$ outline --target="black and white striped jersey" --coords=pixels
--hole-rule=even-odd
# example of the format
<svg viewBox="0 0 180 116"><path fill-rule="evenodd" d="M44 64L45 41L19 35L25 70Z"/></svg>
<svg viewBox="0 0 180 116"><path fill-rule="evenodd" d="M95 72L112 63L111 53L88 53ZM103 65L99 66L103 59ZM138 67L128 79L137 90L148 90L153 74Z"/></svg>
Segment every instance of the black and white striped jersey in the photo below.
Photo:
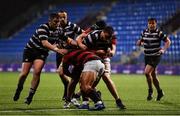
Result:
<svg viewBox="0 0 180 116"><path fill-rule="evenodd" d="M68 20L66 27L65 25L65 29L64 27L63 30L66 36L71 37L69 38L75 39L76 36L81 34L83 32L81 28L76 24L69 21Z"/></svg>
<svg viewBox="0 0 180 116"><path fill-rule="evenodd" d="M48 40L48 42L50 42L52 44L56 43L61 40L66 41L67 39L67 37L65 36L63 31L62 30L58 28L59 29L54 29L50 28L49 24L47 23L43 24L41 24L36 30L34 34L32 36L27 44L26 43L25 49L29 48L30 49L36 49L46 51L50 51L42 45L41 41L44 40Z"/></svg>
<svg viewBox="0 0 180 116"><path fill-rule="evenodd" d="M102 30L96 30L91 32L87 35L88 36L84 38L83 43L84 44L90 49L97 50L99 49L106 50L110 47L111 48L112 47L112 43L111 39L106 41L102 40L100 35L101 35Z"/></svg>
<svg viewBox="0 0 180 116"><path fill-rule="evenodd" d="M62 28L63 31L65 35L66 36L75 40L75 38L83 32L83 30L76 24L69 21L68 21L66 26L64 27L60 27L58 28ZM66 44L68 43L64 41L60 41L59 44L61 47L65 48L69 48L70 46Z"/></svg>
<svg viewBox="0 0 180 116"><path fill-rule="evenodd" d="M144 41L144 52L145 56L158 56L160 55L159 51L161 48L160 49L161 45L161 41L163 41L161 40L166 41L167 37L166 34L165 34L161 31L158 29L157 29L153 31L148 30L150 29L146 29L142 32L141 37L142 38L140 38L143 43Z"/></svg>

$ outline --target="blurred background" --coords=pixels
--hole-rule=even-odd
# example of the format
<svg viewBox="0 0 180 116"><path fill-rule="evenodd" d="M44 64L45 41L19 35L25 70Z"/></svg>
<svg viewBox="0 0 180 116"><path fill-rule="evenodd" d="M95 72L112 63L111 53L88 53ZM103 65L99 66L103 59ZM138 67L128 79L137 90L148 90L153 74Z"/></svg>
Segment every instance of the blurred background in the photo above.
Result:
<svg viewBox="0 0 180 116"><path fill-rule="evenodd" d="M144 62L143 49L134 45L139 38L141 33L147 26L147 18L153 17L157 19L158 23L158 27L164 31L169 37L172 43L170 47L163 56L160 64L158 67L158 74L176 75L180 75L180 29L179 31L180 23L180 0L112 0L87 0L89 1L83 0L7 0L0 4L0 48L0 72L7 71L21 71L21 65L23 49L24 47L35 30L41 23L46 23L48 20L48 15L53 12L57 12L63 10L67 11L69 21L76 23L81 27L85 29L91 25L97 20L102 19L106 21L108 25L112 25L115 30L117 37L117 50L115 55L112 59L112 73L138 74L142 74L144 69ZM51 51L43 71L48 72L55 72L56 68L55 63L55 53Z"/></svg>

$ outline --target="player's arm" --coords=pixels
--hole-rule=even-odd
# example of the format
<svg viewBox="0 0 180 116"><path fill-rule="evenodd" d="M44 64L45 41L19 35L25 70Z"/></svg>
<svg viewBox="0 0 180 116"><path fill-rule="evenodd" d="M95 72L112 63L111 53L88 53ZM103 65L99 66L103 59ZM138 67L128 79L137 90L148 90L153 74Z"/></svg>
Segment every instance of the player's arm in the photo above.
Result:
<svg viewBox="0 0 180 116"><path fill-rule="evenodd" d="M169 38L170 37L166 37L165 41L164 42L164 47L160 49L162 50L158 51L162 54L166 52L165 51L170 47L171 42Z"/></svg>
<svg viewBox="0 0 180 116"><path fill-rule="evenodd" d="M75 46L77 46L77 41L73 40L73 39L68 37L67 39L67 43L70 45Z"/></svg>
<svg viewBox="0 0 180 116"><path fill-rule="evenodd" d="M141 34L140 38L137 40L136 45L139 46L140 46L144 44L143 36L144 30Z"/></svg>
<svg viewBox="0 0 180 116"><path fill-rule="evenodd" d="M86 50L87 48L87 46L83 44L83 42L84 38L88 35L85 33L83 33L79 35L76 39L78 45L81 49Z"/></svg>
<svg viewBox="0 0 180 116"><path fill-rule="evenodd" d="M112 48L111 49L109 48L107 52L109 57L111 57L115 55L117 42L117 37L114 35L113 34L112 41Z"/></svg>
<svg viewBox="0 0 180 116"><path fill-rule="evenodd" d="M63 55L67 53L67 50L65 49L60 49L56 47L58 46L50 44L47 40L42 40L41 42L44 47L48 48L48 49L61 54Z"/></svg>
<svg viewBox="0 0 180 116"><path fill-rule="evenodd" d="M138 41L137 39L136 45L139 46L143 45L144 43L143 39L139 39Z"/></svg>
<svg viewBox="0 0 180 116"><path fill-rule="evenodd" d="M47 30L42 27L44 26L42 26L37 29L38 35L39 40L41 41L42 45L48 49L61 54L63 55L68 52L66 51L68 50L62 49L57 48L57 46L56 45L52 45L49 41L48 43L48 39L49 35Z"/></svg>
<svg viewBox="0 0 180 116"><path fill-rule="evenodd" d="M80 28L77 24L73 24L73 28L75 33L78 35L86 31L84 31L84 30Z"/></svg>
<svg viewBox="0 0 180 116"><path fill-rule="evenodd" d="M116 49L116 45L114 44L112 44L112 49L109 48L107 51L109 57L111 57L115 55Z"/></svg>

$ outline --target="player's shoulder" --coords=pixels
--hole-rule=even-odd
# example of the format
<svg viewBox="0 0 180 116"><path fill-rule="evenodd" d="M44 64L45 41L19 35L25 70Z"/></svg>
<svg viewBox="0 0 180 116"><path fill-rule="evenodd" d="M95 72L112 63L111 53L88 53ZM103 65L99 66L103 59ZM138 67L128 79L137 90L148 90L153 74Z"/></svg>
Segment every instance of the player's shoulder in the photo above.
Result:
<svg viewBox="0 0 180 116"><path fill-rule="evenodd" d="M48 23L43 23L42 25L41 23L39 27L44 27L49 28Z"/></svg>
<svg viewBox="0 0 180 116"><path fill-rule="evenodd" d="M77 24L70 21L68 21L67 24L69 26L77 26Z"/></svg>
<svg viewBox="0 0 180 116"><path fill-rule="evenodd" d="M164 32L162 30L157 28L156 31L156 33L162 34Z"/></svg>
<svg viewBox="0 0 180 116"><path fill-rule="evenodd" d="M149 31L147 27L146 29L143 30L143 34L144 33Z"/></svg>
<svg viewBox="0 0 180 116"><path fill-rule="evenodd" d="M42 23L44 24L40 24L38 28L39 29L45 29L46 31L50 29L48 24L46 23Z"/></svg>
<svg viewBox="0 0 180 116"><path fill-rule="evenodd" d="M94 34L102 32L102 30L95 30L91 31L91 34Z"/></svg>
<svg viewBox="0 0 180 116"><path fill-rule="evenodd" d="M146 28L141 31L141 35L143 35L147 33L148 33L148 28Z"/></svg>

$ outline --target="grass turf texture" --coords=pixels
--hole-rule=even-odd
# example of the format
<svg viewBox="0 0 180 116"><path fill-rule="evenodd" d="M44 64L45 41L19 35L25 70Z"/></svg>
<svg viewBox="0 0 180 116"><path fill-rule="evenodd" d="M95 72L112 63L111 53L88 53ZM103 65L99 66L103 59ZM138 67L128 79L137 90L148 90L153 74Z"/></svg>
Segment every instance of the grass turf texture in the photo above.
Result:
<svg viewBox="0 0 180 116"><path fill-rule="evenodd" d="M102 111L95 111L79 110L74 108L68 109L63 109L63 101L61 100L63 92L63 86L61 81L57 74L53 73L42 73L39 87L36 93L32 102L29 106L24 103L24 99L28 94L31 78L32 80L32 74L30 73L25 83L24 88L21 94L20 99L16 102L12 100L15 91L18 79L18 73L11 73L1 72L0 75L0 115L59 115L116 115L120 114L125 115L139 115L156 114L160 115L167 114L171 115L172 114L180 114L180 90L179 86L180 82L180 77L176 76L169 76L159 75L160 84L164 91L165 95L160 102L155 101L156 96L157 94L154 88L154 97L152 101L146 101L147 93L147 87L146 80L144 75L125 75L121 74L117 75L112 75L112 79L116 85L119 94L127 108L126 110L120 110L116 107L115 102L113 98L107 89L106 85L104 83L102 79L97 87L102 93L102 98L105 104L106 109ZM93 104L90 105L93 106Z"/></svg>

